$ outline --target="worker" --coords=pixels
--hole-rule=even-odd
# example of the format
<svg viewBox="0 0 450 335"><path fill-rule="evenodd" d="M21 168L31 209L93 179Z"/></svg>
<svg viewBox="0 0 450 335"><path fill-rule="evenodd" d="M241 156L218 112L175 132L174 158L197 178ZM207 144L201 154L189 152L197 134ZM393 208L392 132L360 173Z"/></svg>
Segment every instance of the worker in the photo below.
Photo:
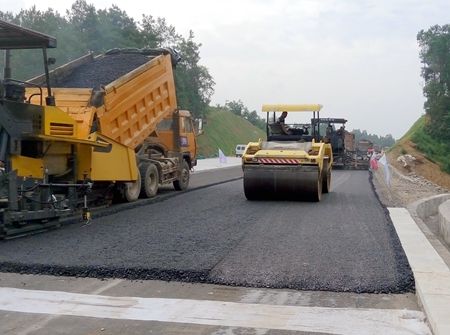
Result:
<svg viewBox="0 0 450 335"><path fill-rule="evenodd" d="M337 132L338 137L337 141L337 145L339 149L345 148L344 147L345 131L345 127L343 124Z"/></svg>
<svg viewBox="0 0 450 335"><path fill-rule="evenodd" d="M281 115L277 120L277 122L281 124L285 124L285 120L288 114L287 111L283 111Z"/></svg>
<svg viewBox="0 0 450 335"><path fill-rule="evenodd" d="M331 137L332 131L333 133L333 128L331 124L329 123L326 129L326 135L327 137Z"/></svg>
<svg viewBox="0 0 450 335"><path fill-rule="evenodd" d="M277 123L280 124L280 125L282 129L285 134L290 135L291 133L289 127L285 125L285 120L288 114L287 111L283 111L281 115L277 120Z"/></svg>

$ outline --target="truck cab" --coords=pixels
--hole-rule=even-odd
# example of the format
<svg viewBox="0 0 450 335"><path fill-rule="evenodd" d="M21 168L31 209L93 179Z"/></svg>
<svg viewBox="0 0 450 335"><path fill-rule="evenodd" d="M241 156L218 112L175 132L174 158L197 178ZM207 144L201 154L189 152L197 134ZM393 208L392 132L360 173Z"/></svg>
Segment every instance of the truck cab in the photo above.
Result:
<svg viewBox="0 0 450 335"><path fill-rule="evenodd" d="M189 168L193 168L197 163L196 159L197 153L197 139L198 131L191 113L186 110L179 110L164 119L157 125L157 131L149 138L152 142L160 144L162 150L166 152L181 152L184 160L189 164Z"/></svg>

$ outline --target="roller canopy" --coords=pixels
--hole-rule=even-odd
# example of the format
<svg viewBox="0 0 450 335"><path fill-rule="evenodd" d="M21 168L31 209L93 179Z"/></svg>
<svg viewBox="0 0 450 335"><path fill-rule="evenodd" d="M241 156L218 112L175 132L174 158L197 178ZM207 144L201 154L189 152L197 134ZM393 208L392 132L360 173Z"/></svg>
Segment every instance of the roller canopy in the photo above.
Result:
<svg viewBox="0 0 450 335"><path fill-rule="evenodd" d="M321 110L322 106L323 105L317 104L299 104L295 105L283 104L277 104L269 105L271 104L266 104L262 106L262 111L265 112L281 112L285 111L290 112L317 112Z"/></svg>
<svg viewBox="0 0 450 335"><path fill-rule="evenodd" d="M54 37L37 32L30 29L24 28L17 25L6 22L7 21L0 20L0 49L24 49L47 48L56 48L56 40Z"/></svg>

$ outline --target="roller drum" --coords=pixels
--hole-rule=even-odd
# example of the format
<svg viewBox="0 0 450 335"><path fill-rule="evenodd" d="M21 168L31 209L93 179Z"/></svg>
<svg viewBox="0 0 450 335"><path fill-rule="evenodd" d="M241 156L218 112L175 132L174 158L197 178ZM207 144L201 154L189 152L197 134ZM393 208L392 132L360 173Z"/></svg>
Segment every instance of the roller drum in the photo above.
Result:
<svg viewBox="0 0 450 335"><path fill-rule="evenodd" d="M297 200L316 201L320 201L322 193L322 179L318 165L310 166L292 166L270 165L244 165L244 176L243 180L244 186L244 193L248 200L279 199Z"/></svg>

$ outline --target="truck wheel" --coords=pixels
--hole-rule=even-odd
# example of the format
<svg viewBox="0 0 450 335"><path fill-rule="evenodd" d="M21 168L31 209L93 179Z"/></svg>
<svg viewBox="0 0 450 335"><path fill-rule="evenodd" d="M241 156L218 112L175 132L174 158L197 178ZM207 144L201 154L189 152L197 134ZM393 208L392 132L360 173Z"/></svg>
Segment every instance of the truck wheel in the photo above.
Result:
<svg viewBox="0 0 450 335"><path fill-rule="evenodd" d="M174 181L173 184L175 190L181 191L187 189L189 184L190 174L190 170L189 165L186 160L183 160L182 167L181 176L180 174L180 179Z"/></svg>
<svg viewBox="0 0 450 335"><path fill-rule="evenodd" d="M159 173L157 167L153 164L142 164L139 169L142 177L141 180L141 188L140 193L141 197L152 198L157 194L159 185Z"/></svg>
<svg viewBox="0 0 450 335"><path fill-rule="evenodd" d="M129 182L125 183L124 192L123 197L124 195L124 200L128 202L132 202L136 201L139 197L141 190L141 175L138 169L138 177L136 181L134 182Z"/></svg>

